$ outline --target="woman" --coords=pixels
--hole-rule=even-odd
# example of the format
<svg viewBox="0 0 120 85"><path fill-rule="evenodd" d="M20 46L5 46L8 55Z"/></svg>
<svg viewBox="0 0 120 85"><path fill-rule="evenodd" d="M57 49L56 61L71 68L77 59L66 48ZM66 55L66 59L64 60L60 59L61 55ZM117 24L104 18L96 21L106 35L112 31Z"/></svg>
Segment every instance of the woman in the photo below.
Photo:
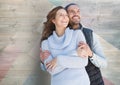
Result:
<svg viewBox="0 0 120 85"><path fill-rule="evenodd" d="M50 54L48 58L42 61L43 64L41 64L42 68L43 69L48 71L51 75L51 85L86 85L90 85L90 83L89 78L85 69L86 64L87 66L88 60L88 56L86 52L86 55L83 55L80 53L85 51L80 48L78 48L79 41L86 42L81 31L79 30L72 30L67 27L69 22L69 19L67 13L63 7L59 6L49 12L47 16L47 20L45 24L44 23L44 28L41 41L41 45L42 51L47 50L51 53Z"/></svg>

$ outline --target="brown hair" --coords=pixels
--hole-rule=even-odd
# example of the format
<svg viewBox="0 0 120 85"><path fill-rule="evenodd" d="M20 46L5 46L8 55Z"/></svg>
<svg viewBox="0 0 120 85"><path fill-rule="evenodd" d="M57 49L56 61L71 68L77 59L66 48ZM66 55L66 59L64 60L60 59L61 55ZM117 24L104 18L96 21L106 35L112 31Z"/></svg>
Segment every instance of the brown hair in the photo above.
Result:
<svg viewBox="0 0 120 85"><path fill-rule="evenodd" d="M46 18L48 19L46 20L48 21L44 22L44 25L41 39L40 43L40 45L42 41L47 39L51 34L52 36L54 29L55 31L55 26L53 22L51 21L54 19L55 19L56 14L58 10L63 9L65 9L61 6L56 6L58 7L53 8L48 14Z"/></svg>

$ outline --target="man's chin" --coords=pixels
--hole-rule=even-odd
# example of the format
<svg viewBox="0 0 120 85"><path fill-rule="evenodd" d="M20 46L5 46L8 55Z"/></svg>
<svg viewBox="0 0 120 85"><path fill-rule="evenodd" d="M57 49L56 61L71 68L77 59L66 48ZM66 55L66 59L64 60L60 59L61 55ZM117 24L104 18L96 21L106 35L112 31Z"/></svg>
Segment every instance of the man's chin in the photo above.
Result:
<svg viewBox="0 0 120 85"><path fill-rule="evenodd" d="M80 20L73 20L72 22L76 24L80 23Z"/></svg>
<svg viewBox="0 0 120 85"><path fill-rule="evenodd" d="M74 25L77 25L81 22L73 22Z"/></svg>

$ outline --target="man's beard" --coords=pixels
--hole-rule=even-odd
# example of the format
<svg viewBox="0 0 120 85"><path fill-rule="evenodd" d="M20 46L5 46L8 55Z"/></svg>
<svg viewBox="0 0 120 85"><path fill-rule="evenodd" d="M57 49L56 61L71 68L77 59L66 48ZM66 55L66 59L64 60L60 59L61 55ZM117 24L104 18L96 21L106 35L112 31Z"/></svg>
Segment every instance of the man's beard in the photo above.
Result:
<svg viewBox="0 0 120 85"><path fill-rule="evenodd" d="M80 16L76 15L74 15L71 19L71 21L70 21L72 25L78 25L80 22ZM77 17L79 19L74 19L74 17Z"/></svg>
<svg viewBox="0 0 120 85"><path fill-rule="evenodd" d="M70 21L70 25L72 26L77 25L79 25L80 22L76 21L78 22L74 22Z"/></svg>
<svg viewBox="0 0 120 85"><path fill-rule="evenodd" d="M80 28L79 27L80 22L78 23L74 22L70 22L69 24L69 28L70 27L74 29Z"/></svg>

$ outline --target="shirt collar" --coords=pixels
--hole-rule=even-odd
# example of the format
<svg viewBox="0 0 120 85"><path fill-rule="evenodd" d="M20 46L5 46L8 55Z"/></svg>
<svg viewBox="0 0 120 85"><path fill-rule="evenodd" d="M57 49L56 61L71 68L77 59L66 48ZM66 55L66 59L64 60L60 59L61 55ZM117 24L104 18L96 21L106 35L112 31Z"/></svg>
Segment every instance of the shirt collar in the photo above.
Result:
<svg viewBox="0 0 120 85"><path fill-rule="evenodd" d="M80 24L79 22L79 26L77 30L81 30L82 32L83 28L82 24ZM72 27L69 28L72 29Z"/></svg>
<svg viewBox="0 0 120 85"><path fill-rule="evenodd" d="M79 29L82 30L83 30L83 28L82 24L79 23Z"/></svg>

